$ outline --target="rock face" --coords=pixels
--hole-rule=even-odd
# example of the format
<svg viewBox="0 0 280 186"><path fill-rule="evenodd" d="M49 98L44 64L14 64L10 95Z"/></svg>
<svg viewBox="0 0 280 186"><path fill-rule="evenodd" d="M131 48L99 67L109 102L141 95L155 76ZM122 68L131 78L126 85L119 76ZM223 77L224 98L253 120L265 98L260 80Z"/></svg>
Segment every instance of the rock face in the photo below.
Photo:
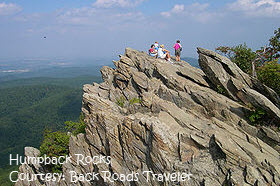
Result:
<svg viewBox="0 0 280 186"><path fill-rule="evenodd" d="M184 62L171 64L159 59L153 58L142 52L127 48L124 55L120 57L120 61L114 61L116 68L102 67L101 72L104 82L100 84L84 85L84 90L82 111L85 115L86 126L86 133L75 136L71 136L69 146L73 162L63 164L63 173L66 178L58 183L39 182L43 185L161 185L213 186L218 185L280 185L280 178L279 133L268 128L257 128L249 124L245 114L248 110L246 104L250 103L254 106L263 107L277 123L280 117L279 108L279 98L275 92L241 71L237 66L227 59L211 51L199 48L199 60L202 70L195 68ZM142 171L151 171L155 174L172 173L191 173L189 180L179 182L167 180L148 179ZM110 164L78 164L74 154L82 154L86 156L111 156ZM139 173L138 180L130 182L118 180L109 183L101 173L103 171L120 174ZM99 180L84 182L71 183L69 172L70 170L83 174L94 172L100 173ZM218 93L214 90L213 85L219 85L225 90L228 97ZM32 168L33 173L43 172L43 170ZM18 186L27 184L18 182Z"/></svg>
<svg viewBox="0 0 280 186"><path fill-rule="evenodd" d="M278 95L273 90L266 86L261 83L256 79L243 72L242 70L238 68L236 64L231 62L229 59L222 56L206 49L198 48L199 58L199 63L201 67L208 77L213 84L217 85L221 88L225 90L225 92L228 96L237 101L240 101L246 104L251 104L256 107L260 107L267 111L276 122L280 123L280 112L279 107L280 99Z"/></svg>

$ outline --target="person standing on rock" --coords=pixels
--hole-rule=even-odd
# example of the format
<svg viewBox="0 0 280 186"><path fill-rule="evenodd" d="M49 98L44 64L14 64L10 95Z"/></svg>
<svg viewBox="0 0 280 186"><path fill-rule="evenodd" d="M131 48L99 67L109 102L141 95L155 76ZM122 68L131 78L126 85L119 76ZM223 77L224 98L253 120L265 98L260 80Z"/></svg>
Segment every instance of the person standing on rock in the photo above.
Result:
<svg viewBox="0 0 280 186"><path fill-rule="evenodd" d="M180 57L182 49L182 47L180 43L180 40L177 40L176 44L172 47L176 50L175 51L176 61L180 61Z"/></svg>

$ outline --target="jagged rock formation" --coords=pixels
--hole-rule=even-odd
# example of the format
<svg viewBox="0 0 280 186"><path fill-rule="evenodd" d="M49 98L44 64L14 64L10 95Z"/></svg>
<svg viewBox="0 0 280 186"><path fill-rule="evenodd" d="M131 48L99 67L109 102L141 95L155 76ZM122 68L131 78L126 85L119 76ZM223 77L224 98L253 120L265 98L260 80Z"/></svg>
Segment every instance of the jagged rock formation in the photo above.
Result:
<svg viewBox="0 0 280 186"><path fill-rule="evenodd" d="M85 120L87 125L86 133L70 137L70 154L73 158L72 163L63 164L63 171L65 178L58 185L71 185L69 170L73 170L79 173L97 172L108 171L112 173L119 173L128 174L132 172L139 172L139 180L132 182L115 181L107 183L101 175L98 181L72 183L72 185L188 185L193 186L205 185L209 186L222 185L280 185L280 178L279 133L265 127L258 128L249 124L245 114L248 110L247 103L264 108L274 120L275 124L279 124L279 98L275 92L241 71L237 66L227 59L213 52L199 48L199 60L202 70L195 68L184 62L171 64L160 59L155 59L142 52L127 48L124 55L120 55L120 61L114 61L116 68L103 67L101 71L104 82L100 84L84 85L83 105L82 110L85 115ZM191 179L180 183L168 181L147 180L142 171L149 170L156 174L178 172L192 173ZM78 165L75 154L83 154L87 156L102 155L112 157L111 164L94 164ZM224 89L227 96L215 92L216 85L220 85ZM44 170L32 165L26 165L35 173ZM41 186L55 184L41 182ZM17 185L27 185L22 182L18 182Z"/></svg>
<svg viewBox="0 0 280 186"><path fill-rule="evenodd" d="M200 66L207 75L213 84L218 85L225 90L227 95L236 101L240 101L246 104L251 104L256 107L260 107L267 111L276 121L274 121L280 123L279 97L273 90L268 87L264 85L258 80L248 75L238 68L236 64L231 62L228 58L218 55L215 53L206 49L198 48Z"/></svg>

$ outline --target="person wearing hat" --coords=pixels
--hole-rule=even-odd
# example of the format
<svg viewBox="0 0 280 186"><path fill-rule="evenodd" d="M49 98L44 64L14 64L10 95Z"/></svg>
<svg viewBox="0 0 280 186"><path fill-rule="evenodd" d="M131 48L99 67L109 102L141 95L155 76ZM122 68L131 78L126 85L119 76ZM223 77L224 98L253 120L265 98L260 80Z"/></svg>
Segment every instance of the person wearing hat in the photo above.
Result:
<svg viewBox="0 0 280 186"><path fill-rule="evenodd" d="M170 61L170 55L169 51L165 49L163 44L161 44L159 50L158 48L158 53L157 57L160 58L165 59L169 61Z"/></svg>

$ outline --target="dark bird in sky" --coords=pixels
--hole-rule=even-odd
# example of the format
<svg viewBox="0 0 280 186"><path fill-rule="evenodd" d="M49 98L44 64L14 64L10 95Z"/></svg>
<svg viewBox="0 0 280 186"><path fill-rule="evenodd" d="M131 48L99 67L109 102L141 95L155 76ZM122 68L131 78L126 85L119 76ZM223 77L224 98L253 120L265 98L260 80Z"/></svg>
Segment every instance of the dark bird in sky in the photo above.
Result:
<svg viewBox="0 0 280 186"><path fill-rule="evenodd" d="M46 39L46 36L44 36L44 39Z"/></svg>

